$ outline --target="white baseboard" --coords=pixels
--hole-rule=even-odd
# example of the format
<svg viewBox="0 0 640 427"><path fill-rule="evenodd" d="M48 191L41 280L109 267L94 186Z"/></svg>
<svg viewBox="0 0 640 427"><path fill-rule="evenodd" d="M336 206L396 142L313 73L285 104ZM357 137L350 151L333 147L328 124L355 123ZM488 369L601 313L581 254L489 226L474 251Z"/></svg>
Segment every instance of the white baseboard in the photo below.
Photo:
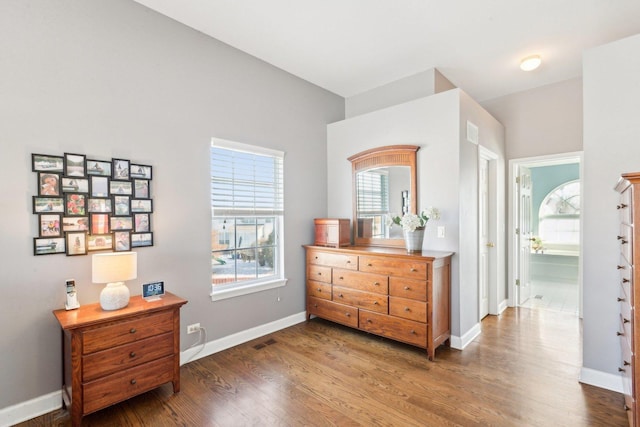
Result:
<svg viewBox="0 0 640 427"><path fill-rule="evenodd" d="M28 420L53 411L62 408L62 392L61 390L4 408L0 409L0 427L6 427L11 426Z"/></svg>
<svg viewBox="0 0 640 427"><path fill-rule="evenodd" d="M306 321L306 312L302 312L262 325L243 331L212 341L207 342L204 346L199 345L181 352L180 363L182 365L187 363L232 347L260 337L297 324Z"/></svg>
<svg viewBox="0 0 640 427"><path fill-rule="evenodd" d="M499 302L498 311L498 315L503 313L508 307L508 300L504 299L500 304Z"/></svg>
<svg viewBox="0 0 640 427"><path fill-rule="evenodd" d="M613 374L582 367L580 373L579 382L620 393L623 393L623 388L622 377L618 374Z"/></svg>
<svg viewBox="0 0 640 427"><path fill-rule="evenodd" d="M263 325L206 343L203 347L199 346L180 352L180 365L190 362L251 340L302 322L306 320L306 312L302 312ZM61 390L14 405L0 409L0 427L8 427L56 410L62 407L62 394Z"/></svg>
<svg viewBox="0 0 640 427"><path fill-rule="evenodd" d="M461 337L451 336L450 341L451 347L455 349L462 350L472 342L476 337L480 335L481 331L481 324L477 323L468 331Z"/></svg>

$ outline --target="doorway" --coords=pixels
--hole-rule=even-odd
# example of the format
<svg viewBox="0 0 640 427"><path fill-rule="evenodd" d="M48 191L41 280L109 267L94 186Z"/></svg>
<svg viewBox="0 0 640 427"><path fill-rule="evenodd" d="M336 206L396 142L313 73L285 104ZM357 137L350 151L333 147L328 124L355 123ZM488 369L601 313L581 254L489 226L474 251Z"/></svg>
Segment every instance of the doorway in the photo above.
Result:
<svg viewBox="0 0 640 427"><path fill-rule="evenodd" d="M517 159L509 161L509 254L509 305L571 313L582 317L582 275L581 224L580 215L582 204L580 194L582 171L582 152Z"/></svg>

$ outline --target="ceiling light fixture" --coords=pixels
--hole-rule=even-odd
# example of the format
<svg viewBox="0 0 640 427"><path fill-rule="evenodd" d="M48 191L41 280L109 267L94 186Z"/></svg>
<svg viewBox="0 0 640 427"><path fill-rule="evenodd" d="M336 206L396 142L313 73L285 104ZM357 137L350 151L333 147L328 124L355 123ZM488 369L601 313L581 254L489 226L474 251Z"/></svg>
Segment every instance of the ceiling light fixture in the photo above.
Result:
<svg viewBox="0 0 640 427"><path fill-rule="evenodd" d="M541 63L541 57L538 55L532 55L527 57L526 57L521 61L520 68L524 71L531 71L537 68L538 68Z"/></svg>

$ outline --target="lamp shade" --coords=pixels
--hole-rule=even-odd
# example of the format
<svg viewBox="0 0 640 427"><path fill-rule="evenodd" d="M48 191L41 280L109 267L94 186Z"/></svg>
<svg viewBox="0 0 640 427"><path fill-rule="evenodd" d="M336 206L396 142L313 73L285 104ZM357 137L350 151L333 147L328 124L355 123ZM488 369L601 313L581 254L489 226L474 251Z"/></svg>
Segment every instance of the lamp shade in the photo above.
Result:
<svg viewBox="0 0 640 427"><path fill-rule="evenodd" d="M119 282L135 279L137 278L137 252L115 252L111 253L96 254L92 256L92 282L102 284L106 283Z"/></svg>

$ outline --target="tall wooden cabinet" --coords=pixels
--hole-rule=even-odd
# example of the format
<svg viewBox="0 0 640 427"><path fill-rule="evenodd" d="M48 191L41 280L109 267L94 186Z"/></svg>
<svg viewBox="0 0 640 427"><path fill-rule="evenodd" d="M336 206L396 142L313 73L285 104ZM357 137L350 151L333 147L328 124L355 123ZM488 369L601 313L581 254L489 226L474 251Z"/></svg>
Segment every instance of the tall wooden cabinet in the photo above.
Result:
<svg viewBox="0 0 640 427"><path fill-rule="evenodd" d="M622 376L625 396L625 405L631 426L640 426L640 408L638 404L638 393L640 389L640 379L637 375L638 366L635 356L640 348L640 316L635 316L635 303L640 297L640 236L636 237L635 225L640 225L640 172L622 175L615 188L621 195L617 206L620 216L620 230L617 237L620 248L619 262L616 268L619 273L619 286L620 322L617 334L620 340L622 360L618 369Z"/></svg>
<svg viewBox="0 0 640 427"><path fill-rule="evenodd" d="M450 267L451 253L437 252L424 252L417 254L407 254L406 250L399 248L365 247L329 248L314 246L306 246L307 300L307 317L313 315L345 325L426 349L429 359L433 360L436 348L450 339Z"/></svg>
<svg viewBox="0 0 640 427"><path fill-rule="evenodd" d="M113 311L103 311L98 303L83 306L76 310L55 310L54 314L63 331L63 398L66 407L70 409L73 426L79 426L83 416L147 391L171 381L174 393L180 390L180 307L188 301L168 293L160 300L147 302L139 296L132 297L127 307Z"/></svg>

